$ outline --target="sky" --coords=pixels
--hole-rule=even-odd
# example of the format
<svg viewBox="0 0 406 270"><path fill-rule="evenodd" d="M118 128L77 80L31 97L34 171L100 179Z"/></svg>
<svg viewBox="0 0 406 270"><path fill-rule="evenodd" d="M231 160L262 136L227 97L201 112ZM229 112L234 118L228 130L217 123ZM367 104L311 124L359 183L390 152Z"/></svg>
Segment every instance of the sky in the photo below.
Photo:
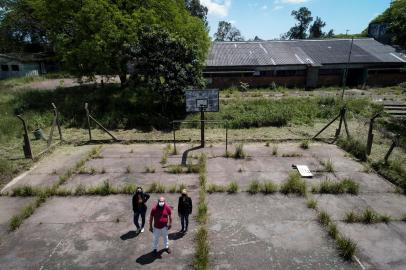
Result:
<svg viewBox="0 0 406 270"><path fill-rule="evenodd" d="M336 34L347 33L361 33L367 26L370 21L389 7L391 0L199 0L203 5L207 6L209 11L208 18L211 37L216 31L218 26L218 22L224 20L230 22L240 30L243 36L247 39L253 39L256 35L265 40L279 38L281 34L285 33L295 24L295 20L291 15L291 10L296 10L303 6L308 8L312 13L313 17L319 16L326 22L326 26L323 30L326 32L332 28Z"/></svg>

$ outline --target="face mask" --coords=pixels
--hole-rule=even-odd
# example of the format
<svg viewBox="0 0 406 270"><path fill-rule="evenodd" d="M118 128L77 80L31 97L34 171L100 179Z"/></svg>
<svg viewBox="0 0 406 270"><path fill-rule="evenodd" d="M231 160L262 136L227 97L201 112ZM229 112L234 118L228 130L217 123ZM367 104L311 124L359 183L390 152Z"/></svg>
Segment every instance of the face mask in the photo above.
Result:
<svg viewBox="0 0 406 270"><path fill-rule="evenodd" d="M137 190L137 193L141 193L142 191L141 190Z"/></svg>
<svg viewBox="0 0 406 270"><path fill-rule="evenodd" d="M183 197L186 197L186 194L182 194Z"/></svg>
<svg viewBox="0 0 406 270"><path fill-rule="evenodd" d="M163 207L165 203L164 202L160 202L158 203L159 207Z"/></svg>

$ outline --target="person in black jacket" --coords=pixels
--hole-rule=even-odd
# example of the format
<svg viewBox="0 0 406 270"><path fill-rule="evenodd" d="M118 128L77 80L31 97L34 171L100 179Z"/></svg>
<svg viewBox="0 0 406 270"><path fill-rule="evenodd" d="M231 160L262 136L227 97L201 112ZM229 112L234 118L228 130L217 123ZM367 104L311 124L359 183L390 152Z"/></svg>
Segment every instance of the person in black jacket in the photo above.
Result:
<svg viewBox="0 0 406 270"><path fill-rule="evenodd" d="M189 217L189 216L192 212L192 202L191 198L187 195L187 190L183 188L182 193L183 194L179 197L178 208L178 213L181 220L181 227L182 225L181 233L186 233L188 229Z"/></svg>
<svg viewBox="0 0 406 270"><path fill-rule="evenodd" d="M144 232L145 218L146 213L147 209L146 203L150 197L150 195L146 193L144 193L142 187L137 187L136 192L133 196L132 201L133 208L134 214L134 223L137 229L137 233ZM142 226L140 228L138 220L141 215L142 222Z"/></svg>

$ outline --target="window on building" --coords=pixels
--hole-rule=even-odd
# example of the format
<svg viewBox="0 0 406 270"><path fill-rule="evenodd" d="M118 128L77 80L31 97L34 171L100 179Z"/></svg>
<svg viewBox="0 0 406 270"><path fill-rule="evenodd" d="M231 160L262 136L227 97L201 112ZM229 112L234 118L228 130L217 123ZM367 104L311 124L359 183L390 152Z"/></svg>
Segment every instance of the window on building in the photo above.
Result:
<svg viewBox="0 0 406 270"><path fill-rule="evenodd" d="M19 65L11 65L12 72L13 71L20 71Z"/></svg>
<svg viewBox="0 0 406 270"><path fill-rule="evenodd" d="M319 75L341 75L343 71L342 69L320 69L319 71Z"/></svg>
<svg viewBox="0 0 406 270"><path fill-rule="evenodd" d="M276 72L276 76L283 77L299 76L303 76L307 73L306 72L305 70L279 70L277 71Z"/></svg>
<svg viewBox="0 0 406 270"><path fill-rule="evenodd" d="M9 66L7 65L1 65L1 70L4 71L9 71Z"/></svg>

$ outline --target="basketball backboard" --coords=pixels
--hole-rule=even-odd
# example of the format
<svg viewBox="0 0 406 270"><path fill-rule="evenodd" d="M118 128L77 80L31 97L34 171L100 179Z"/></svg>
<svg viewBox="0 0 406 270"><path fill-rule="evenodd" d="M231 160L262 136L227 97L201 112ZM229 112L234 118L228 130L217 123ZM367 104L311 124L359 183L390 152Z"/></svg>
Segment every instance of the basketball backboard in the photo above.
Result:
<svg viewBox="0 0 406 270"><path fill-rule="evenodd" d="M219 112L219 89L207 89L205 90L185 90L186 104L186 112L198 112L202 111L207 112Z"/></svg>

